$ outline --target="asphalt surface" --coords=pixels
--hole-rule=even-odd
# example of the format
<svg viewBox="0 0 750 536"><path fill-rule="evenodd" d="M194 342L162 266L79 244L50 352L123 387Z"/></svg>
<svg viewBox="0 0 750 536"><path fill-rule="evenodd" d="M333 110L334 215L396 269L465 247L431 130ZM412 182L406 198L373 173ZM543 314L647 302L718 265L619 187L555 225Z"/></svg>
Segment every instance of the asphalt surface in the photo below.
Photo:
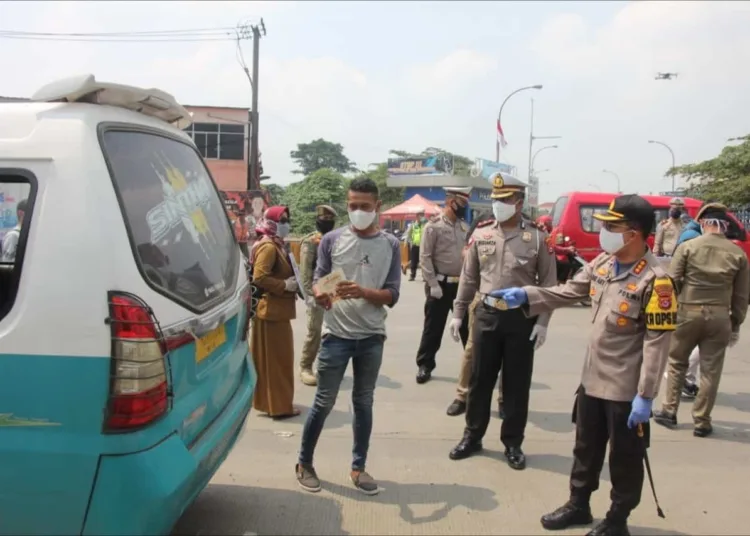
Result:
<svg viewBox="0 0 750 536"><path fill-rule="evenodd" d="M295 399L303 416L280 423L252 413L242 437L209 486L176 524L174 535L236 535L508 534L544 534L538 517L562 504L568 496L568 475L572 462L573 429L571 411L589 331L589 310L580 306L559 310L552 318L547 343L536 355L529 421L524 448L529 462L526 471L514 471L505 464L499 436L499 420L494 412L484 443L485 453L463 461L450 461L447 455L463 434L463 417L448 417L445 412L454 395L462 349L445 334L433 380L424 386L415 384L415 355L422 327L424 291L421 282L403 282L401 302L389 313L387 342L375 402L375 420L367 470L381 483L382 493L370 498L354 490L348 477L351 454L351 368L347 373L336 405L329 417L316 452L315 465L324 487L319 494L299 490L293 473L305 416L316 390L297 381ZM705 440L693 437L689 403L681 404L678 430L672 431L654 425L650 453L656 488L666 519L658 518L647 480L640 505L630 517L632 534L747 534L750 437L750 329L744 329L739 344L728 352L719 397L713 413L715 434ZM603 517L609 505L609 476L605 465L599 492L591 499L595 518ZM293 324L296 351L300 350L305 331L304 309L298 304L298 318ZM561 534L585 534L588 528L577 528Z"/></svg>

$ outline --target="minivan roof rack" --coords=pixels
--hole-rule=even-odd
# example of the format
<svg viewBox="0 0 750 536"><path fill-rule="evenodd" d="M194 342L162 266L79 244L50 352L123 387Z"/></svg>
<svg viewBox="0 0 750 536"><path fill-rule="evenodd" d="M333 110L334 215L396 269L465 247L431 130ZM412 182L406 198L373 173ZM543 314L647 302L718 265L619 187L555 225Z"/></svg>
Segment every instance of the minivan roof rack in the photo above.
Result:
<svg viewBox="0 0 750 536"><path fill-rule="evenodd" d="M181 129L187 128L192 122L191 113L178 103L172 95L161 90L152 88L148 89L125 85L101 82L97 81L92 73L63 79L52 82L44 86L35 92L31 100L39 102L84 102L96 104L114 106L131 110L160 119Z"/></svg>

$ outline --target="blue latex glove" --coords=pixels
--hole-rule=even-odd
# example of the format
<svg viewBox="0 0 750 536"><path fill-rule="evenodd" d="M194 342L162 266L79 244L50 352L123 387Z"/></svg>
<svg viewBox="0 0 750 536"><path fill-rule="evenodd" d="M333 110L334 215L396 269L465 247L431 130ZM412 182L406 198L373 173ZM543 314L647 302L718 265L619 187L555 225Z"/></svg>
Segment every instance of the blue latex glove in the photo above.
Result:
<svg viewBox="0 0 750 536"><path fill-rule="evenodd" d="M491 291L489 295L492 297L505 300L509 308L517 308L527 303L528 299L526 291L519 287L513 287L505 289L499 289Z"/></svg>
<svg viewBox="0 0 750 536"><path fill-rule="evenodd" d="M631 409L627 424L629 428L634 428L638 425L648 422L651 414L653 401L642 397L640 395L636 395L632 402Z"/></svg>

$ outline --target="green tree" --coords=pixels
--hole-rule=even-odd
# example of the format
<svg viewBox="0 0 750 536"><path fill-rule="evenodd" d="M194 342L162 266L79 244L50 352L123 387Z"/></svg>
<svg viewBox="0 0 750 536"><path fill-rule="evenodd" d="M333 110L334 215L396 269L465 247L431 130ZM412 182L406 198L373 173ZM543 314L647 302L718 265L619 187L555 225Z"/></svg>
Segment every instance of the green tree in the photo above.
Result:
<svg viewBox="0 0 750 536"><path fill-rule="evenodd" d="M284 187L280 185L276 184L267 184L260 187L268 192L271 200L271 205L285 205L286 191Z"/></svg>
<svg viewBox="0 0 750 536"><path fill-rule="evenodd" d="M297 145L297 149L290 152L290 156L300 168L292 172L296 174L301 174L307 177L319 170L328 168L342 174L357 170L353 163L344 154L342 145L319 138L308 143L301 143Z"/></svg>
<svg viewBox="0 0 750 536"><path fill-rule="evenodd" d="M750 204L750 135L728 140L741 143L726 146L717 157L699 163L680 166L671 169L667 172L667 176L680 176L692 183L688 189L689 194L702 199L721 202L729 206L744 206Z"/></svg>
<svg viewBox="0 0 750 536"><path fill-rule="evenodd" d="M346 195L349 181L340 173L332 169L325 168L314 172L301 181L292 184L285 189L285 200L291 211L293 235L302 236L315 230L316 207L321 204L331 205L339 213L338 224L346 219Z"/></svg>

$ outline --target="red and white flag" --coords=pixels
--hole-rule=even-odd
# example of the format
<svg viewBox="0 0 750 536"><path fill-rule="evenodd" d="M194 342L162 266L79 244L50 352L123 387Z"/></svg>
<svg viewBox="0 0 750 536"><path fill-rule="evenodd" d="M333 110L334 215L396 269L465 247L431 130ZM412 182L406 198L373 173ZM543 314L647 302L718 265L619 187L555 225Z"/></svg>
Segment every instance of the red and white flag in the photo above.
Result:
<svg viewBox="0 0 750 536"><path fill-rule="evenodd" d="M496 125L497 123L497 131L498 141L500 145L504 148L507 144L501 124L500 120L498 119Z"/></svg>

